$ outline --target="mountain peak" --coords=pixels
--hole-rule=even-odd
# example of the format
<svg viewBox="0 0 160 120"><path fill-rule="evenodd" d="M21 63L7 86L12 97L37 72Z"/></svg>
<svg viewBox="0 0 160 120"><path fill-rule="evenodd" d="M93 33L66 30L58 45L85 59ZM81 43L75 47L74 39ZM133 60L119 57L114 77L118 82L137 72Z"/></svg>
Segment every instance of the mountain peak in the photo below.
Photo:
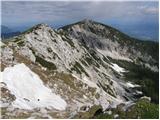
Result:
<svg viewBox="0 0 160 120"><path fill-rule="evenodd" d="M90 23L94 21L90 19L85 18L87 19L84 19L80 22L86 23Z"/></svg>
<svg viewBox="0 0 160 120"><path fill-rule="evenodd" d="M38 24L32 27L34 29L35 29L48 28L49 26L45 23L42 23Z"/></svg>
<svg viewBox="0 0 160 120"><path fill-rule="evenodd" d="M34 26L41 27L47 27L49 26L45 23L41 23Z"/></svg>
<svg viewBox="0 0 160 120"><path fill-rule="evenodd" d="M25 33L29 33L39 29L43 29L50 28L47 24L43 23L39 23L41 24L38 24L29 29L23 32Z"/></svg>

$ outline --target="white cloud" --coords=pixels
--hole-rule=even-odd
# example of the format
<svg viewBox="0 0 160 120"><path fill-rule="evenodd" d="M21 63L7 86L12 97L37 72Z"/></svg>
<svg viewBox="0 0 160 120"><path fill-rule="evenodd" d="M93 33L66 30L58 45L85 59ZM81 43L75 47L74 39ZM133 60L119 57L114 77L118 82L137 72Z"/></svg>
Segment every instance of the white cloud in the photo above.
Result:
<svg viewBox="0 0 160 120"><path fill-rule="evenodd" d="M17 2L8 2L3 1L2 4L2 22L8 23L11 22L11 18L12 19L12 23L17 23L38 22L52 22L68 20L72 20L76 21L86 18L94 19L99 20L104 19L102 20L109 19L140 19L144 17L148 14L148 15L153 14L157 14L158 10L158 7L157 2L111 2L113 1L108 2L104 1L98 2L100 1L88 2L66 2L62 1L58 2L59 1L41 2L30 2L32 1L24 2L19 1Z"/></svg>
<svg viewBox="0 0 160 120"><path fill-rule="evenodd" d="M152 7L145 9L144 12L150 14L158 14L159 11L158 8L154 7Z"/></svg>

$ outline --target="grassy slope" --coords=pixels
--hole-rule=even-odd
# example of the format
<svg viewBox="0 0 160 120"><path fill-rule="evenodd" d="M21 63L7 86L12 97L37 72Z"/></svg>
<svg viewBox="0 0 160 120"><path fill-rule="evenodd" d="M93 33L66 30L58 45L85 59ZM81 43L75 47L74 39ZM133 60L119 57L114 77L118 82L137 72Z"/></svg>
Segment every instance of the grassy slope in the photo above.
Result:
<svg viewBox="0 0 160 120"><path fill-rule="evenodd" d="M119 60L115 60L110 58L111 61L119 65L119 66L124 68L130 72L128 72L124 73L125 81L130 81L137 84L141 85L141 88L139 88L144 94L145 95L151 97L152 102L157 103L159 102L159 74L158 72L154 72L149 69L144 67L140 65L136 65L135 63Z"/></svg>
<svg viewBox="0 0 160 120"><path fill-rule="evenodd" d="M93 117L93 118L100 119L114 119L114 116L117 115L119 116L116 118L123 119L139 119L137 118L142 119L158 119L159 117L159 105L154 105L156 104L151 103L147 100L146 99L142 99L140 100L135 104L129 108L125 111L119 107L120 108L116 108L112 109L112 113L110 114L104 113L104 114L102 113Z"/></svg>

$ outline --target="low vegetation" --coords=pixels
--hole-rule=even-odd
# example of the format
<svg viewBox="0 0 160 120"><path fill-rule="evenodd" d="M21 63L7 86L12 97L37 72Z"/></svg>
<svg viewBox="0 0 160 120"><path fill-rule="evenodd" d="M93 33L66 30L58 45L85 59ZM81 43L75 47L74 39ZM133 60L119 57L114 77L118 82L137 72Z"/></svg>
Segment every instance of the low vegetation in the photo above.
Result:
<svg viewBox="0 0 160 120"><path fill-rule="evenodd" d="M119 106L116 108L114 108L109 111L111 111L110 113L112 114L104 113L100 113L100 114L93 117L93 118L100 119L112 119L116 118L123 119L158 119L159 117L159 105L153 104L155 103L150 103L149 101L145 99L142 99L138 101L137 100L136 104L135 104L130 107L125 111L121 108L124 106Z"/></svg>
<svg viewBox="0 0 160 120"><path fill-rule="evenodd" d="M97 115L97 114L102 112L102 107L99 105L95 105L93 106L86 112L79 112L75 117L74 115L74 119L78 119L76 118L81 119L89 119L93 118L93 116Z"/></svg>
<svg viewBox="0 0 160 120"><path fill-rule="evenodd" d="M75 71L79 74L85 73L84 74L89 77L88 73L87 73L81 65L81 64L77 62L76 61L74 65L71 69L71 71Z"/></svg>
<svg viewBox="0 0 160 120"><path fill-rule="evenodd" d="M62 39L68 43L72 48L75 48L75 46L72 40L67 37L65 38L62 37Z"/></svg>
<svg viewBox="0 0 160 120"><path fill-rule="evenodd" d="M48 68L50 70L56 70L57 68L55 64L47 61L42 58L38 56L36 56L36 62L40 63L42 66Z"/></svg>
<svg viewBox="0 0 160 120"><path fill-rule="evenodd" d="M150 68L145 68L144 66L138 65L134 63L120 60L116 60L109 58L112 62L118 64L119 66L124 68L130 72L128 72L124 73L124 76L126 81L130 81L134 83L139 84L141 87L138 89L142 91L144 95L151 97L151 101L155 103L159 103L159 74L158 72L154 72L149 69Z"/></svg>

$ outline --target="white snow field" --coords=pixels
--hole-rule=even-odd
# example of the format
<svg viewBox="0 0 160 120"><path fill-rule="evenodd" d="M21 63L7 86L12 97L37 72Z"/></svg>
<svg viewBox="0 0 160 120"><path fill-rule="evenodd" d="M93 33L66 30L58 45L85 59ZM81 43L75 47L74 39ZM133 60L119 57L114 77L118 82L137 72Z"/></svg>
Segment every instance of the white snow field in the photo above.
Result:
<svg viewBox="0 0 160 120"><path fill-rule="evenodd" d="M25 64L21 63L21 64L14 65L13 67L6 67L2 73L3 82L6 83L7 87L11 92L11 94L15 95L16 99L12 104L14 108L26 109L31 110L37 108L44 108L60 110L65 110L67 103L59 96L53 93L50 89L45 86L44 85L42 81L37 74L36 74L29 69Z"/></svg>

